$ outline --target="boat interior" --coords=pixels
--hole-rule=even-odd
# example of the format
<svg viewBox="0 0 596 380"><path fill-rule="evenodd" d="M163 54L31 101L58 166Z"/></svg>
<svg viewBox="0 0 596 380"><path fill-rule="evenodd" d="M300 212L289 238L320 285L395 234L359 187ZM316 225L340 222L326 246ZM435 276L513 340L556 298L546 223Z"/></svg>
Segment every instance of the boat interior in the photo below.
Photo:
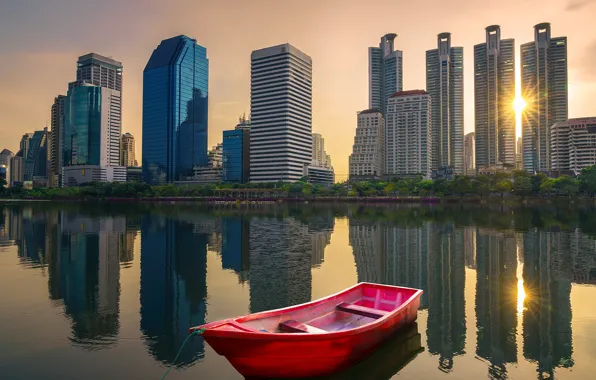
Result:
<svg viewBox="0 0 596 380"><path fill-rule="evenodd" d="M286 311L281 310L250 315L236 319L236 323L249 331L256 331L272 333L302 333L317 334L350 330L370 323L385 316L409 301L417 293L416 289L388 287L364 283L359 286L339 294L302 307L290 308Z"/></svg>

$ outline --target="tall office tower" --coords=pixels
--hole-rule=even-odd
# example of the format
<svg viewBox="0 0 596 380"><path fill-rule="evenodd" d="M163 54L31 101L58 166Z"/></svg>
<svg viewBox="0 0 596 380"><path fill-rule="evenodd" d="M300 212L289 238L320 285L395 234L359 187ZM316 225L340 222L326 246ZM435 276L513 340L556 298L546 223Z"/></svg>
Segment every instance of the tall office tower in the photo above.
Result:
<svg viewBox="0 0 596 380"><path fill-rule="evenodd" d="M432 128L431 119L431 97L425 90L412 90L395 93L388 101L387 108L385 143L385 176L394 177L421 175L428 179L431 175L431 132Z"/></svg>
<svg viewBox="0 0 596 380"><path fill-rule="evenodd" d="M227 130L223 131L222 154L222 178L223 182L232 183L245 183L249 181L250 165L250 121L243 116L239 119L239 123L234 130Z"/></svg>
<svg viewBox="0 0 596 380"><path fill-rule="evenodd" d="M81 83L80 85L72 88L68 91L65 107L65 122L64 133L61 138L63 142L62 175L62 186L74 186L93 181L126 181L126 169L120 166L120 151L121 117L120 111L121 97L120 91L85 83Z"/></svg>
<svg viewBox="0 0 596 380"><path fill-rule="evenodd" d="M123 68L122 63L111 58L94 53L90 53L79 57L77 64L77 69L76 82L69 83L69 89L83 83L89 83L98 86L122 92L122 78Z"/></svg>
<svg viewBox="0 0 596 380"><path fill-rule="evenodd" d="M321 134L317 133L312 133L312 162L318 166L327 166L327 158L328 156L325 151L324 139Z"/></svg>
<svg viewBox="0 0 596 380"><path fill-rule="evenodd" d="M403 90L403 52L399 50L394 50L394 41L397 35L391 33L382 37L379 47L369 47L369 108L380 110L384 117L388 100L394 93Z"/></svg>
<svg viewBox="0 0 596 380"><path fill-rule="evenodd" d="M525 170L531 172L549 170L550 165L549 150L550 128L555 123L565 122L568 117L568 93L567 56L567 37L551 38L550 23L541 23L534 27L534 41L521 45L521 82L522 94L527 104L522 114L523 164Z"/></svg>
<svg viewBox="0 0 596 380"><path fill-rule="evenodd" d="M513 104L515 96L515 78L514 39L501 39L500 26L494 25L486 28L486 42L474 46L475 84L475 122L476 144L476 170L500 164L515 166L515 138L516 134L515 115Z"/></svg>
<svg viewBox="0 0 596 380"><path fill-rule="evenodd" d="M564 122L558 122L551 126L550 131L550 170L556 171L571 170L578 172L588 166L596 165L596 117L586 118L570 119Z"/></svg>
<svg viewBox="0 0 596 380"><path fill-rule="evenodd" d="M380 111L376 109L370 109L359 112L355 138L354 137L353 151L349 158L349 179L380 179L384 173L385 149L385 121Z"/></svg>
<svg viewBox="0 0 596 380"><path fill-rule="evenodd" d="M463 96L463 47L451 47L451 33L440 33L437 38L438 48L426 51L426 88L431 98L432 104L432 168L453 167L455 174L464 174L464 126L463 111L464 107Z"/></svg>
<svg viewBox="0 0 596 380"><path fill-rule="evenodd" d="M253 51L251 55L251 93L250 180L255 182L298 181L304 174L304 166L310 164L312 155L312 63L311 58L290 44L284 44Z"/></svg>
<svg viewBox="0 0 596 380"><path fill-rule="evenodd" d="M475 155L475 132L472 132L465 135L464 140L464 175L470 176L475 174L475 161L474 163Z"/></svg>
<svg viewBox="0 0 596 380"><path fill-rule="evenodd" d="M85 83L68 91L68 97L65 107L65 115L64 151L63 166L84 165L119 166L121 118L118 105L121 99L119 91L114 90Z"/></svg>
<svg viewBox="0 0 596 380"><path fill-rule="evenodd" d="M135 140L133 135L129 133L126 133L121 136L121 154L120 165L122 166L129 167L138 166L135 157Z"/></svg>
<svg viewBox="0 0 596 380"><path fill-rule="evenodd" d="M24 158L24 181L36 182L36 185L41 186L47 186L47 160L48 138L48 131L46 127L43 130L35 131L32 136L28 144L27 154Z"/></svg>
<svg viewBox="0 0 596 380"><path fill-rule="evenodd" d="M169 183L193 176L193 167L207 165L208 96L209 63L206 48L197 44L196 40L181 35L162 41L152 54L144 70L143 79L143 111L142 166L144 181L153 185Z"/></svg>
<svg viewBox="0 0 596 380"><path fill-rule="evenodd" d="M63 165L62 161L63 157L61 153L63 150L63 141L60 136L64 133L64 114L66 101L67 97L63 95L58 95L54 100L54 102L51 108L51 139L50 143L51 151L48 179L50 187L56 187L60 185L61 170Z"/></svg>
<svg viewBox="0 0 596 380"><path fill-rule="evenodd" d="M19 146L20 152L22 152L22 157L26 159L28 152L30 144L30 142L33 136L33 133L27 133L22 136Z"/></svg>

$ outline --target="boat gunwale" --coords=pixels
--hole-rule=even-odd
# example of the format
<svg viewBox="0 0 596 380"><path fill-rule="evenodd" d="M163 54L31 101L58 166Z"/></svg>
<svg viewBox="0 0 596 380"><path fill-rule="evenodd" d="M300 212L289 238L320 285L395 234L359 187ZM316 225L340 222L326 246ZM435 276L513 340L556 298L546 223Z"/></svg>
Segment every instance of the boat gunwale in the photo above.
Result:
<svg viewBox="0 0 596 380"><path fill-rule="evenodd" d="M363 333L375 328L382 324L389 319L396 317L407 307L423 293L423 290L414 288L365 282L361 282L341 291L316 300L283 308L268 310L252 314L215 321L199 326L191 328L191 332L203 328L205 329L202 335L223 338L228 338L264 340L287 340L291 341L306 340L325 340ZM285 314L289 312L314 306L327 302L333 298L367 285L382 288L413 290L414 292L407 300L392 311L383 316L368 323L348 330L334 331L323 333L299 333L267 332L256 330L249 331L239 320L249 317L256 317L249 320L255 320ZM221 330L217 328L227 324L232 326L240 331Z"/></svg>

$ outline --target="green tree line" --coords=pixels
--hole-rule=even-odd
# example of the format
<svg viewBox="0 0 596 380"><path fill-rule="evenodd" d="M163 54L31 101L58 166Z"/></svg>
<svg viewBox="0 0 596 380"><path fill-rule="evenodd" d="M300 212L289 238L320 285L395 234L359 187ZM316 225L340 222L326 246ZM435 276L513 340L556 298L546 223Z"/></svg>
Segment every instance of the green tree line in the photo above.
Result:
<svg viewBox="0 0 596 380"><path fill-rule="evenodd" d="M511 173L497 173L491 176L479 175L474 177L462 176L455 176L453 180L442 179L428 180L421 178L395 178L389 181L369 181L337 183L329 187L309 184L304 178L294 183L281 182L267 183L192 185L174 185L152 186L139 182L111 183L91 183L87 186L63 188L36 188L28 190L21 187L7 188L4 180L0 179L0 198L31 199L147 198L164 197L213 197L217 189L280 189L287 197L405 197L409 196L430 197L468 197L472 196L482 198L494 195L502 197L512 195L523 197L544 197L563 196L571 198L580 195L591 197L596 196L596 165L583 169L577 178L564 175L557 178L550 178L541 173L532 175L522 171L515 171Z"/></svg>

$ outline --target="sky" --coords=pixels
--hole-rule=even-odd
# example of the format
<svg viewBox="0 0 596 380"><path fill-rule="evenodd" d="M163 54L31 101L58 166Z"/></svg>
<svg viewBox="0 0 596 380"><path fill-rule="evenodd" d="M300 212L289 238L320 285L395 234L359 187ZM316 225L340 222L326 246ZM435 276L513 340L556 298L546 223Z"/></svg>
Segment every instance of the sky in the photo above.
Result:
<svg viewBox="0 0 596 380"><path fill-rule="evenodd" d="M502 38L515 38L517 56L520 44L533 41L533 25L550 21L552 36L568 36L569 100L569 118L596 115L596 33L590 33L596 11L596 0L503 0L490 2L477 0L423 1L369 0L310 0L294 1L272 0L93 0L0 0L0 149L7 148L16 153L20 138L24 133L41 129L50 122L50 108L56 95L66 93L68 82L75 80L77 57L91 51L122 61L124 68L123 101L123 131L135 135L137 160L141 159L142 117L142 72L152 52L163 39L182 34L195 38L206 49L210 64L209 95L209 147L222 141L222 130L234 128L240 115L250 113L250 55L253 50L288 42L312 57L313 67L313 131L323 135L327 152L331 156L338 180L345 179L355 131L358 111L368 108L368 46L378 46L381 36L387 33L397 33L396 47L404 52L403 90L425 88L425 51L436 48L436 35L442 32L452 32L452 46L464 46L464 93L465 133L474 131L473 45L485 41L485 26L500 24Z"/></svg>

